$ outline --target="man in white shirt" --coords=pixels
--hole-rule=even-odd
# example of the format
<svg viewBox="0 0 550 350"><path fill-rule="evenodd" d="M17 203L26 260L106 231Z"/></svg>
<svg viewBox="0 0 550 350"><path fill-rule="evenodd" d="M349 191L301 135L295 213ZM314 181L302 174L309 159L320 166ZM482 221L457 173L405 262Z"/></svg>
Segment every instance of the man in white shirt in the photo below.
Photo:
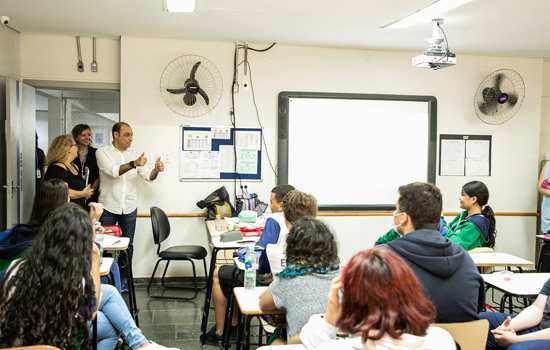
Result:
<svg viewBox="0 0 550 350"><path fill-rule="evenodd" d="M153 168L146 167L147 159L144 153L138 156L130 147L133 140L133 133L130 125L124 122L118 122L112 128L113 143L98 150L96 154L100 175L101 190L99 200L105 207L101 219L102 225L113 225L118 224L121 228L124 237L130 237L129 256L132 257L134 236L137 214L137 188L140 181L138 175L146 181L154 181L160 172L164 171L164 165L158 157Z"/></svg>

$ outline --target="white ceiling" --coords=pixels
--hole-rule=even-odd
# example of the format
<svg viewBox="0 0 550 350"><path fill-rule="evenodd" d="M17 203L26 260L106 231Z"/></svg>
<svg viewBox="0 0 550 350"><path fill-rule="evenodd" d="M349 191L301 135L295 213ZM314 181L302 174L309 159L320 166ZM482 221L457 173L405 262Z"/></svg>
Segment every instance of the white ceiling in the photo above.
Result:
<svg viewBox="0 0 550 350"><path fill-rule="evenodd" d="M430 23L409 28L389 31L380 29L382 25L400 18L430 4L432 0L197 0L197 11L192 14L172 14L163 12L163 0L0 0L0 15L10 15L12 25L23 32L115 36L123 35L204 40L240 40L254 42L269 42L274 41L282 43L360 48L407 49L421 50L428 45L422 40L432 35ZM451 50L461 53L539 57L550 57L550 0L476 0L446 14L446 28Z"/></svg>

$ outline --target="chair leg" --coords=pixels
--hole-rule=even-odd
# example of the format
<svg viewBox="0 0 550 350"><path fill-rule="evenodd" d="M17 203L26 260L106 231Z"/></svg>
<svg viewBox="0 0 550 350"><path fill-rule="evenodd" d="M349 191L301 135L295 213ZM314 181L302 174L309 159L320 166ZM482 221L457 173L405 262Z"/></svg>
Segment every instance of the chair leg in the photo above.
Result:
<svg viewBox="0 0 550 350"><path fill-rule="evenodd" d="M165 286L164 279L168 269L169 264L171 260L167 260L166 263L166 264L163 274L161 278L161 284L164 288Z"/></svg>
<svg viewBox="0 0 550 350"><path fill-rule="evenodd" d="M147 294L150 295L150 290L152 282L159 264L163 259L161 259L157 260L157 261L153 271L147 287Z"/></svg>
<svg viewBox="0 0 550 350"><path fill-rule="evenodd" d="M187 261L191 263L193 271L193 287L180 287L164 285L163 281L170 261L173 261L168 259L163 275L161 279L161 284L164 288L169 289L193 289L194 293L192 297L178 297L174 296L154 295L149 295L149 289L151 284L150 280L148 287L148 294L151 298L168 299L176 299L180 300L189 301L193 300L197 297L198 293L197 279L196 272L196 268L193 260L188 258L189 259L182 259L177 261ZM157 262L154 271L155 272L159 263L162 259ZM204 264L206 268L206 264L204 263Z"/></svg>
<svg viewBox="0 0 550 350"><path fill-rule="evenodd" d="M206 264L206 258L204 258L202 259L204 270L205 280L208 281L208 272Z"/></svg>

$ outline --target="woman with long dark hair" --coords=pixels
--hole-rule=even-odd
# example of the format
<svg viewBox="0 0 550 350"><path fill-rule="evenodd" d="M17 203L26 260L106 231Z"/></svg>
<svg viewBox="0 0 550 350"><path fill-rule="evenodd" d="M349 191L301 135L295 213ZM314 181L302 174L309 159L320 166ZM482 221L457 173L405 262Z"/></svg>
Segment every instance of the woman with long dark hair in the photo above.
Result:
<svg viewBox="0 0 550 350"><path fill-rule="evenodd" d="M36 238L33 243L31 254L24 259L14 261L7 272L0 293L0 347L14 347L41 344L57 346L64 349L82 345L85 349L90 347L90 338L87 325L97 308L99 297L99 289L93 287L99 285L99 253L93 242L92 227L88 214L75 205L65 204L54 211L42 225Z"/></svg>
<svg viewBox="0 0 550 350"><path fill-rule="evenodd" d="M457 349L451 335L442 329L429 326L435 320L435 307L423 293L423 289L414 273L404 260L387 248L377 247L366 251L362 251L353 256L344 269L341 275L333 280L331 285L325 314L312 316L300 333L300 339L307 349L378 349L391 350L396 349L448 350ZM336 339L337 331L351 335L346 338Z"/></svg>
<svg viewBox="0 0 550 350"><path fill-rule="evenodd" d="M95 237L89 215L75 204L67 203L51 213L41 227L39 233L32 246L32 252L27 258L14 261L6 273L3 285L0 289L0 347L10 347L40 344L53 345L61 348L90 347L90 337L88 333L89 322L95 314L97 321L97 349L102 350L114 350L118 339L121 335L131 348L143 350L161 350L167 348L148 341L133 320L123 299L114 286L99 284L99 252L94 242Z"/></svg>
<svg viewBox="0 0 550 350"><path fill-rule="evenodd" d="M496 235L496 224L494 212L488 204L489 198L489 191L487 187L483 182L477 181L472 181L465 184L462 188L460 199L460 208L464 210L447 225L442 219L442 226L439 231L450 240L457 244L461 245L464 249L469 250L480 247L494 247Z"/></svg>
<svg viewBox="0 0 550 350"><path fill-rule="evenodd" d="M38 232L40 227L52 211L65 204L69 201L69 190L66 182L60 179L50 179L42 182L35 196L31 213L29 220L27 224L19 224L1 234L0 241L0 278L13 260L26 256L30 253L30 247ZM94 221L98 220L101 215L101 209L91 203L90 208L90 219Z"/></svg>
<svg viewBox="0 0 550 350"><path fill-rule="evenodd" d="M277 274L267 290L260 297L260 308L264 310L285 309L287 322L287 340L299 333L301 328L312 314L319 313L325 309L326 303L326 296L329 290L331 281L339 272L339 261L336 242L334 236L328 227L322 222L310 217L304 217L293 222L286 241L286 266L281 272Z"/></svg>
<svg viewBox="0 0 550 350"><path fill-rule="evenodd" d="M78 156L73 160L73 164L79 169L79 173L83 179L87 180L87 184L90 184L94 192L87 202L97 202L99 197L99 170L96 157L96 153L97 149L92 146L92 132L90 126L86 124L77 124L72 129L71 133L78 147Z"/></svg>

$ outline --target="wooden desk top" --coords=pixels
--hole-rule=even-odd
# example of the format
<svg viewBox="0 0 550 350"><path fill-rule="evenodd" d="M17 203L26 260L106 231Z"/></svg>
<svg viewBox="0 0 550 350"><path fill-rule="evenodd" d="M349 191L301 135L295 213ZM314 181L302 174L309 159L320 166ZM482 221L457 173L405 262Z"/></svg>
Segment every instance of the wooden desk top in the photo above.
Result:
<svg viewBox="0 0 550 350"><path fill-rule="evenodd" d="M260 310L259 301L261 294L269 287L257 287L253 289L248 290L243 287L235 287L234 290L234 294L241 313L244 315L265 315L280 314L284 314L285 312L281 310L264 311Z"/></svg>
<svg viewBox="0 0 550 350"><path fill-rule="evenodd" d="M128 237L117 237L109 235L103 235L103 245L104 251L122 251L128 249L129 244L130 240Z"/></svg>
<svg viewBox="0 0 550 350"><path fill-rule="evenodd" d="M521 296L531 296L538 295L544 285L550 278L550 273L528 273L496 272L498 273L486 274L481 275L486 283L510 294Z"/></svg>
<svg viewBox="0 0 550 350"><path fill-rule="evenodd" d="M105 276L109 275L111 268L114 262L114 258L108 257L103 257L101 262L100 269L100 276Z"/></svg>
<svg viewBox="0 0 550 350"><path fill-rule="evenodd" d="M470 254L474 262L477 267L486 267L509 266L530 267L534 266L534 263L525 259L509 254L505 253L493 252L488 252L484 253L474 253Z"/></svg>

